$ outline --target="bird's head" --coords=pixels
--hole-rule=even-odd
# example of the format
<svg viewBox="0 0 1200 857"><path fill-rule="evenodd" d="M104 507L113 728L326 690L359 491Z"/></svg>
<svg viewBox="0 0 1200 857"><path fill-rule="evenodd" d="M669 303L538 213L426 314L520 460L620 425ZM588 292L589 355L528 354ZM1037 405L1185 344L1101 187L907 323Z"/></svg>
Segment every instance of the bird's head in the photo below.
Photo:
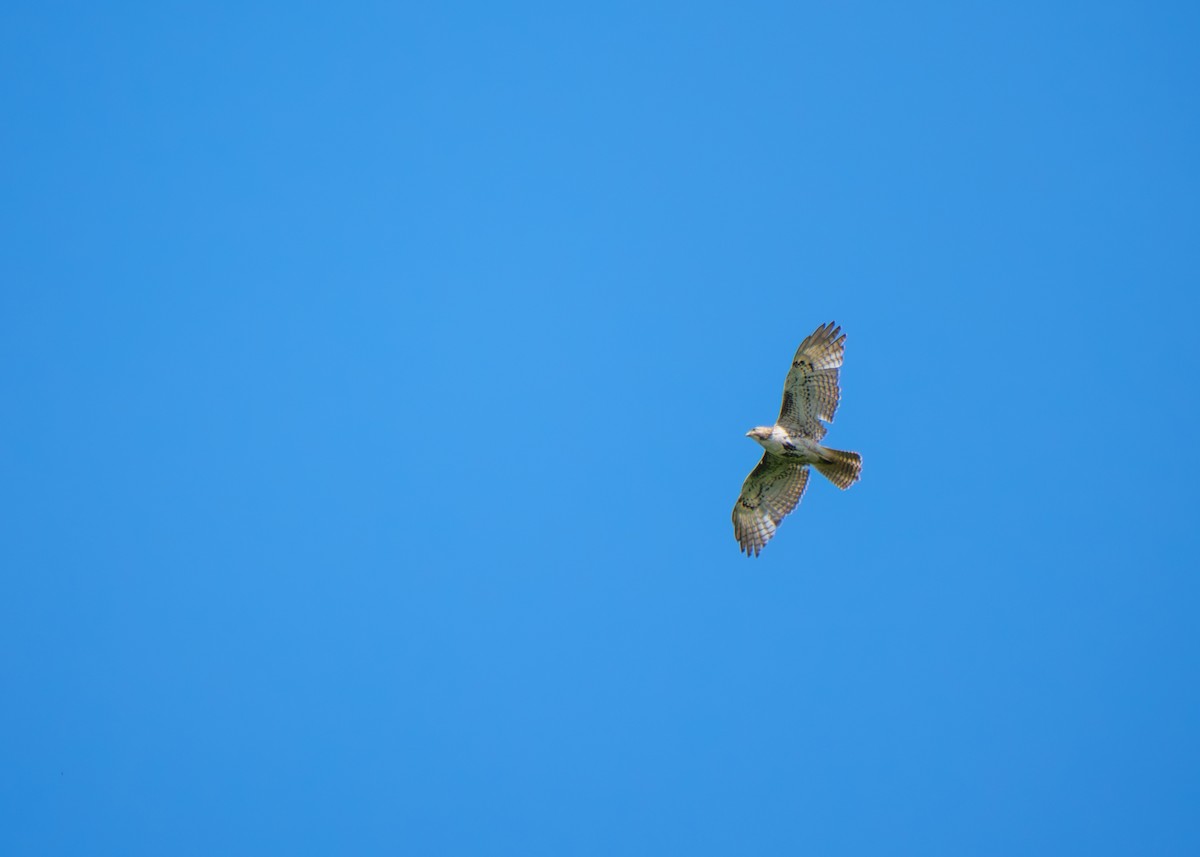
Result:
<svg viewBox="0 0 1200 857"><path fill-rule="evenodd" d="M752 429L746 433L746 436L751 438L761 444L768 440L772 434L772 427L759 426Z"/></svg>

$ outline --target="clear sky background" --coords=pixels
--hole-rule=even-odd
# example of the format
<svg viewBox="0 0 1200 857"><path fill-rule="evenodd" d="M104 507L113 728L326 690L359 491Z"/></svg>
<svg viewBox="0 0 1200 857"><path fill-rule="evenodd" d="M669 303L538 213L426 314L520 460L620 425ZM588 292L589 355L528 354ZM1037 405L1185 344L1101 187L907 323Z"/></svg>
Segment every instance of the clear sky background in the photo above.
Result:
<svg viewBox="0 0 1200 857"><path fill-rule="evenodd" d="M0 498L0 816L0 852L9 855L413 854L418 855L1064 855L1200 853L1200 545L1196 517L1200 186L1199 13L1194 3L797 3L121 4L8 2L0 15ZM864 454L863 481L844 493L819 478L758 560L739 555L728 516L759 450L743 432L775 418L787 364L801 338L831 318L848 332L842 406L827 442Z"/></svg>

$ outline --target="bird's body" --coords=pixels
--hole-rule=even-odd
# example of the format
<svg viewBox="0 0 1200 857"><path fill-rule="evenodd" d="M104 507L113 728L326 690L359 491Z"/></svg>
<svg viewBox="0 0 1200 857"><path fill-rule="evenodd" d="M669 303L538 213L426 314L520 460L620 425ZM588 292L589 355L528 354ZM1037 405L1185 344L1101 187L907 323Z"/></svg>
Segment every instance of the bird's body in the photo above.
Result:
<svg viewBox="0 0 1200 857"><path fill-rule="evenodd" d="M814 464L822 460L819 452L821 445L802 435L794 435L778 424L771 427L758 427L750 432L749 436L761 445L767 453L783 458L794 459L799 463Z"/></svg>
<svg viewBox="0 0 1200 857"><path fill-rule="evenodd" d="M809 464L844 490L860 478L861 455L823 446L820 442L826 431L821 421L832 422L840 397L838 370L842 363L845 337L832 322L820 327L800 344L785 382L781 411L775 426L758 426L746 434L764 448L763 458L746 479L733 512L735 536L745 554L756 556L775 533L780 521L797 506L807 484Z"/></svg>

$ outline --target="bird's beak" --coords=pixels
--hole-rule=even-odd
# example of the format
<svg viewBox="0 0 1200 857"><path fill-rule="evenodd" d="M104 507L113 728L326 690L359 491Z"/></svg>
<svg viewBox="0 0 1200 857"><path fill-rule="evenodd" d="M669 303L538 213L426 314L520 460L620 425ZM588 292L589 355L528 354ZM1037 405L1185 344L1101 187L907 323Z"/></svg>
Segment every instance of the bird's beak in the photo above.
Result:
<svg viewBox="0 0 1200 857"><path fill-rule="evenodd" d="M745 434L746 437L752 437L754 434L753 430L749 431L748 430Z"/></svg>

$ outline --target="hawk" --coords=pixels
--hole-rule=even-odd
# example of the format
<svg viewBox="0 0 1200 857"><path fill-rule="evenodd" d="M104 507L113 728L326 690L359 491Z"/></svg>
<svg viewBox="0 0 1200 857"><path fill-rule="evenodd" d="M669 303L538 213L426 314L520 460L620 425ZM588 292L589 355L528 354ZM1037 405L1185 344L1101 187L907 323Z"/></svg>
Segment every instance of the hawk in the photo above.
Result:
<svg viewBox="0 0 1200 857"><path fill-rule="evenodd" d="M846 489L860 478L861 457L858 453L831 449L819 443L827 431L821 421L832 422L840 398L839 369L843 362L845 334L831 321L819 327L799 345L785 381L781 411L775 426L758 426L745 434L765 449L762 459L745 480L732 515L735 536L747 556L756 556L774 535L780 523L799 503L807 484L810 464L841 489Z"/></svg>

